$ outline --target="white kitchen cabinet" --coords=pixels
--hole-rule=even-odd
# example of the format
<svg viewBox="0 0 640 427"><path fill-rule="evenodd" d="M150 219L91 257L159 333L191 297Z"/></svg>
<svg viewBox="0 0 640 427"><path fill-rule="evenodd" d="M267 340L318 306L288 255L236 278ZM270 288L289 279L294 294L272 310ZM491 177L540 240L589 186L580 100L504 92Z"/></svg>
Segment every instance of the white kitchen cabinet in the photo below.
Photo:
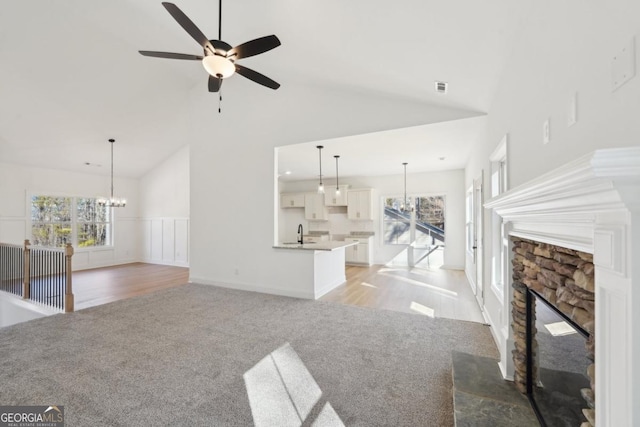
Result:
<svg viewBox="0 0 640 427"><path fill-rule="evenodd" d="M372 248L372 237L347 237L344 242L356 242L359 244L345 248L345 262L351 264L358 264L371 265L373 260Z"/></svg>
<svg viewBox="0 0 640 427"><path fill-rule="evenodd" d="M305 193L280 193L280 208L301 208L305 207Z"/></svg>
<svg viewBox="0 0 640 427"><path fill-rule="evenodd" d="M348 196L347 215L349 220L373 220L374 214L373 216L372 195L373 189L363 189L361 190L352 190L348 191Z"/></svg>
<svg viewBox="0 0 640 427"><path fill-rule="evenodd" d="M325 206L348 206L348 185L339 185L338 187L340 190L340 194L336 196L335 192L336 186L325 186Z"/></svg>
<svg viewBox="0 0 640 427"><path fill-rule="evenodd" d="M328 220L328 211L324 203L324 195L315 193L307 193L304 198L305 208L305 219L310 220Z"/></svg>

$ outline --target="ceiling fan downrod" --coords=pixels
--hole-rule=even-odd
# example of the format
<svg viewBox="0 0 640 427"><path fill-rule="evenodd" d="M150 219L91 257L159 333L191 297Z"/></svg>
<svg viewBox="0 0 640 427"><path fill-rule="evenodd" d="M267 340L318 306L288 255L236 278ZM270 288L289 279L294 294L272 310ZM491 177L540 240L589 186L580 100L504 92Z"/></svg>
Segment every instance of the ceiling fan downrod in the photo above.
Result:
<svg viewBox="0 0 640 427"><path fill-rule="evenodd" d="M222 40L221 32L222 14L222 0L219 0L219 27L218 36L218 40Z"/></svg>

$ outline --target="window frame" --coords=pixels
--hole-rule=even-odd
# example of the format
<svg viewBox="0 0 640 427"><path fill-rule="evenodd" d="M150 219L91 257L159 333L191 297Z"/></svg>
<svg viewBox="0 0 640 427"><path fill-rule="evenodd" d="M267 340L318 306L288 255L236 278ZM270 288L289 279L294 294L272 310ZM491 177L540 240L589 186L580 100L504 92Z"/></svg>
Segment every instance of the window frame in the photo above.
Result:
<svg viewBox="0 0 640 427"><path fill-rule="evenodd" d="M465 245L466 253L471 257L473 257L473 250L475 235L474 237L475 232L474 228L475 224L474 213L474 189L473 184L466 190L465 199L465 206L466 210L465 215Z"/></svg>
<svg viewBox="0 0 640 427"><path fill-rule="evenodd" d="M385 236L385 227L386 223L385 218L385 209L387 199L395 199L404 203L404 194L398 195L394 194L384 195L381 198L381 203L380 216L382 219L380 222L380 227L381 235L380 244L383 246L407 246L415 244L417 229L416 231L417 213L415 207L418 199L423 198L441 197L443 201L443 219L446 228L447 204L447 195L445 192L437 193L417 193L407 194L407 202L411 204L414 208L407 223L409 226L409 233L413 233L414 237L414 241L411 241L411 236L408 243L401 243L387 242Z"/></svg>
<svg viewBox="0 0 640 427"><path fill-rule="evenodd" d="M78 218L77 205L78 207L78 199L92 199L97 201L100 197L82 196L56 193L54 192L28 192L26 202L28 215L27 228L27 234L32 241L33 239L33 228L35 224L70 224L71 230L70 237L67 242L72 244L75 251L80 252L106 250L112 250L115 246L114 240L115 232L115 217L113 207L107 207L109 222L99 221L80 221ZM66 198L70 199L70 221L42 222L33 220L31 209L33 205L33 199L37 197ZM98 224L107 224L108 234L105 240L109 243L104 245L82 246L79 245L78 228L81 224ZM50 246L41 246L44 247L52 247Z"/></svg>
<svg viewBox="0 0 640 427"><path fill-rule="evenodd" d="M505 232L504 223L498 214L492 210L491 218L492 254L491 277L491 288L501 303L504 299L505 291L505 287L508 282L507 278L508 254L508 237ZM491 165L491 196L495 197L507 191L508 189L508 134L505 134L490 157Z"/></svg>
<svg viewBox="0 0 640 427"><path fill-rule="evenodd" d="M408 246L411 242L406 243L392 242L387 242L385 236L385 227L387 223L385 219L385 211L386 203L387 199L391 199L398 200L404 202L404 195L403 194L399 195L386 195L382 196L381 211L380 217L382 220L380 221L381 233L381 246ZM407 200L410 204L412 202L413 198L407 195ZM411 228L411 219L408 219L406 223L410 226L408 227Z"/></svg>

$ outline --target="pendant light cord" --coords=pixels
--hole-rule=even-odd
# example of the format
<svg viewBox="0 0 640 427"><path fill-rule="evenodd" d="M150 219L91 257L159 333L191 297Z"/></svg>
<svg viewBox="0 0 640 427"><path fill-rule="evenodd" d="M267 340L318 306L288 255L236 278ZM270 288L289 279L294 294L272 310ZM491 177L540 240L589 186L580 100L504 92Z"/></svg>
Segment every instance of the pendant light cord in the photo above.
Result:
<svg viewBox="0 0 640 427"><path fill-rule="evenodd" d="M336 163L336 189L338 192L339 188L339 179L338 164L338 160L340 156L339 155L335 155Z"/></svg>
<svg viewBox="0 0 640 427"><path fill-rule="evenodd" d="M110 139L109 141L111 145L111 200L113 200L114 196L114 191L113 176L114 174L113 169L113 146L115 141L114 139Z"/></svg>
<svg viewBox="0 0 640 427"><path fill-rule="evenodd" d="M319 170L320 174L319 176L320 182L321 187L322 185L322 168L321 155L321 151L323 147L322 146L318 146L319 154Z"/></svg>
<svg viewBox="0 0 640 427"><path fill-rule="evenodd" d="M406 167L408 163L403 163L404 167L404 204L405 210L408 209L407 201L406 182Z"/></svg>

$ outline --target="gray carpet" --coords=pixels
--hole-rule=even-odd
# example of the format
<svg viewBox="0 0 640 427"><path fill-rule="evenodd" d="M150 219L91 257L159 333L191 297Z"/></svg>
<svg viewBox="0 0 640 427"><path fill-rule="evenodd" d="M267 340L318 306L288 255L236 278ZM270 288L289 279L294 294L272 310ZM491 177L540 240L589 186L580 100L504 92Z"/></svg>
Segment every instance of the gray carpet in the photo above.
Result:
<svg viewBox="0 0 640 427"><path fill-rule="evenodd" d="M194 426L249 426L279 419L278 402L272 401L263 375L274 365L286 390L301 420L294 425L341 425L326 407L327 403L346 426L453 426L451 351L455 350L494 358L498 356L488 326L472 323L247 292L192 284L68 314L62 314L0 329L0 405L64 405L67 426L147 426L151 425ZM318 400L300 386L304 378L314 380L322 395ZM301 365L309 372L293 376L302 379L293 385L287 382ZM286 363L268 365L273 358L291 356ZM299 402L307 398L307 410L300 412ZM254 394L250 405L249 387Z"/></svg>

